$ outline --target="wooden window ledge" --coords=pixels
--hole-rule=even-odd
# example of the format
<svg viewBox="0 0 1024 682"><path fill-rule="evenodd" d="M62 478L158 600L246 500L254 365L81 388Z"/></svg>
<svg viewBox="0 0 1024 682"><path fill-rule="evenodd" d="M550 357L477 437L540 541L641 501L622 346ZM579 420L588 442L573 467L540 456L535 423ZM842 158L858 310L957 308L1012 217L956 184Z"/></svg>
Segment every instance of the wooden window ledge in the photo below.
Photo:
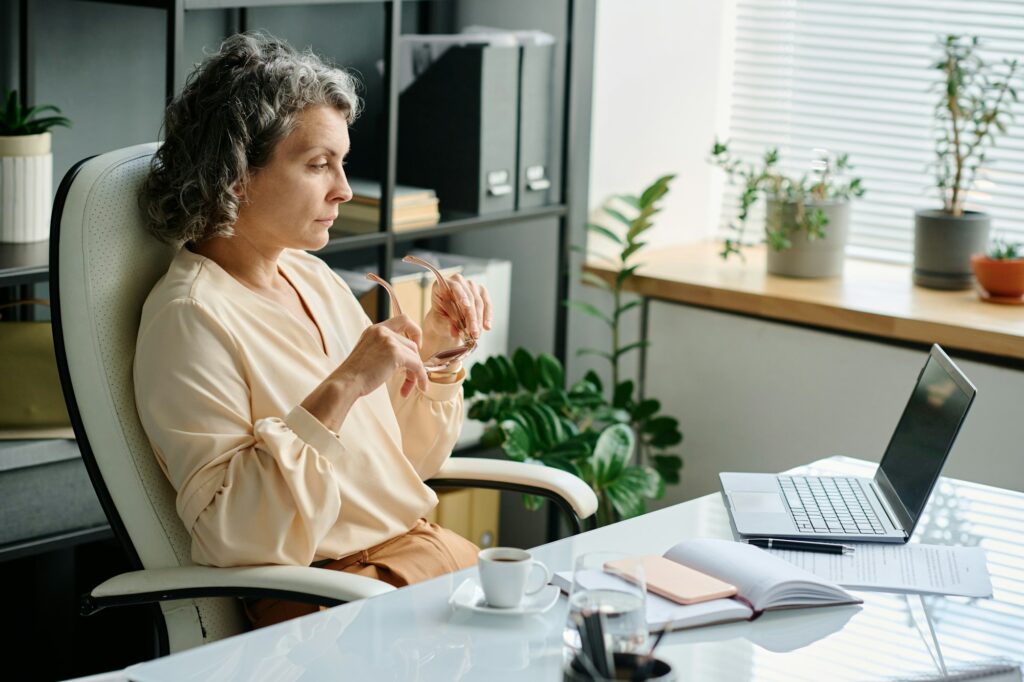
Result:
<svg viewBox="0 0 1024 682"><path fill-rule="evenodd" d="M652 299L692 305L891 340L929 344L938 343L946 347L1008 359L1024 360L1024 306L1001 305L982 302L975 291L939 291L913 286L910 266L853 259L847 259L842 278L818 279L792 279L765 274L765 246L747 248L745 263L733 256L727 263L718 256L720 245L714 241L642 251L635 260L642 264L626 285L625 290ZM585 269L611 281L613 270L599 261L587 262Z"/></svg>

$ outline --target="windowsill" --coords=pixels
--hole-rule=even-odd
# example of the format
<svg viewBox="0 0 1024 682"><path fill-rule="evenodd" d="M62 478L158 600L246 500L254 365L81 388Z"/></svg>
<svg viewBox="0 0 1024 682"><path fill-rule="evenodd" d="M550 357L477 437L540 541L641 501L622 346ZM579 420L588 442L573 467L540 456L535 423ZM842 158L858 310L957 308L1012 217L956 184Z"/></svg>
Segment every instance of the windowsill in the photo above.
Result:
<svg viewBox="0 0 1024 682"><path fill-rule="evenodd" d="M720 244L715 241L643 251L636 260L643 264L626 284L626 290L649 298L746 314L765 318L907 342L938 343L946 347L1005 358L1024 359L1024 306L999 305L982 302L974 291L939 291L913 286L910 266L848 258L842 278L804 280L771 276L765 273L765 247L746 248L746 263L734 257L727 262L719 257ZM610 280L612 270L600 262L588 262L586 269Z"/></svg>

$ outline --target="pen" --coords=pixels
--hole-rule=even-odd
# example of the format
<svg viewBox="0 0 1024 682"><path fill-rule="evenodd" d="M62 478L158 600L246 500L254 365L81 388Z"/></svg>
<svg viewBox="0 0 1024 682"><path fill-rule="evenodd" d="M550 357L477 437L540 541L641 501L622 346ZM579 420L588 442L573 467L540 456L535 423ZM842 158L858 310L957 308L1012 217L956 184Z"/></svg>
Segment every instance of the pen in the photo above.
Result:
<svg viewBox="0 0 1024 682"><path fill-rule="evenodd" d="M854 550L853 546L833 543L771 538L751 538L744 540L749 544L766 549L791 550L835 554L852 554Z"/></svg>

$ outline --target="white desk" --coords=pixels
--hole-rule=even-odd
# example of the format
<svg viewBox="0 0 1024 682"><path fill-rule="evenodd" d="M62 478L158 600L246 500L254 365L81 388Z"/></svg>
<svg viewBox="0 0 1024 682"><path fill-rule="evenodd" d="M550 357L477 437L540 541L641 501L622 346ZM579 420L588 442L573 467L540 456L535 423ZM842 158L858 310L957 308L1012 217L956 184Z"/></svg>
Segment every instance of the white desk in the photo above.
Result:
<svg viewBox="0 0 1024 682"><path fill-rule="evenodd" d="M1001 657L1024 663L1024 494L943 478L913 539L935 544L981 545L986 551L994 589L993 600L863 593L864 607L838 607L769 613L754 621L667 634L659 649L659 656L670 661L682 680L838 680L907 679L919 674L937 675L939 655L947 664ZM139 682L202 680L331 680L444 681L561 680L562 633L567 607L565 597L547 614L515 618L452 611L446 600L465 575L456 574L247 634L129 668L126 675ZM727 515L718 495L712 495L535 549L535 554L555 570L570 570L574 553L608 548L637 553L661 552L684 537L732 537ZM869 475L874 468L856 460L836 458L817 463L807 470ZM937 636L938 652L930 634L929 621Z"/></svg>

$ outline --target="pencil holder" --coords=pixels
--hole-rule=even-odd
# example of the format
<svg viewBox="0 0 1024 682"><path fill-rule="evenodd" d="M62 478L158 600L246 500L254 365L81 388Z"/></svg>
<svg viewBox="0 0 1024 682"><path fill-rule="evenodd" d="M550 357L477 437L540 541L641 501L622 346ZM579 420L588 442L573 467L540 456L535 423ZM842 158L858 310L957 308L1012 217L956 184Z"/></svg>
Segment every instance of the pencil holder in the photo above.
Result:
<svg viewBox="0 0 1024 682"><path fill-rule="evenodd" d="M565 670L563 676L563 682L612 682L618 680L642 680L652 682L675 682L676 676L671 666L666 662L660 659L650 659L645 656L633 653L614 653L615 674L612 678L595 677L590 673L590 669L581 659L582 653L577 653ZM643 669L639 676L634 676L640 671L637 669Z"/></svg>

